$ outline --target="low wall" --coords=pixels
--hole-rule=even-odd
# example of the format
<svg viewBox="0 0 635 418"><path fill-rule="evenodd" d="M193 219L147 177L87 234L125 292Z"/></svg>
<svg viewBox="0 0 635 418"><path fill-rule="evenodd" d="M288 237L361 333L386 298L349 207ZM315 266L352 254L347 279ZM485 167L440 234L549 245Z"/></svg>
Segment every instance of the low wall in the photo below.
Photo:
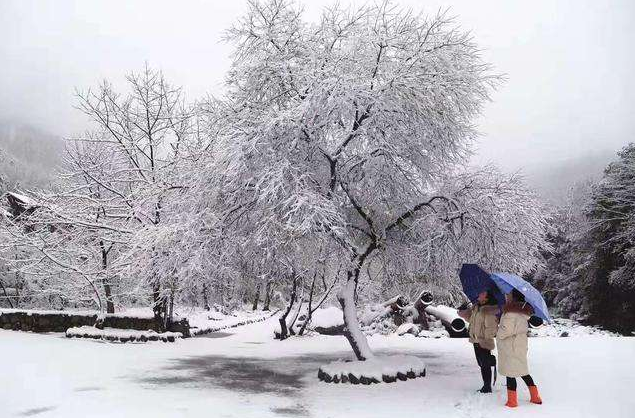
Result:
<svg viewBox="0 0 635 418"><path fill-rule="evenodd" d="M13 310L9 309L0 310L0 328L11 330L16 330L38 332L64 332L70 327L92 326L96 324L98 317L96 313L83 312ZM99 327L124 329L144 331L149 330L160 332L164 331L162 323L151 317L138 317L106 314ZM190 337L189 324L185 318L170 325L167 331L178 332L182 333L184 337Z"/></svg>

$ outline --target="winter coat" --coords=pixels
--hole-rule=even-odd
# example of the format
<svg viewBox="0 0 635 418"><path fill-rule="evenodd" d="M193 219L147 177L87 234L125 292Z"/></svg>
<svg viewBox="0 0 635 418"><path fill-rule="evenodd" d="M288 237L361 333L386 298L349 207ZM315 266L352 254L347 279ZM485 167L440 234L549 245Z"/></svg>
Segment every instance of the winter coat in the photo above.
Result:
<svg viewBox="0 0 635 418"><path fill-rule="evenodd" d="M497 316L498 310L498 306L494 305L481 305L475 304L469 309L463 311L459 311L459 315L469 322L469 339L470 343L477 343L481 347L488 350L493 350L495 346L494 338L496 335L498 327L498 320Z"/></svg>
<svg viewBox="0 0 635 418"><path fill-rule="evenodd" d="M528 320L531 314L530 308L519 304L506 304L503 310L496 338L496 344L498 348L498 370L500 374L509 377L520 377L529 374L527 361L528 343Z"/></svg>

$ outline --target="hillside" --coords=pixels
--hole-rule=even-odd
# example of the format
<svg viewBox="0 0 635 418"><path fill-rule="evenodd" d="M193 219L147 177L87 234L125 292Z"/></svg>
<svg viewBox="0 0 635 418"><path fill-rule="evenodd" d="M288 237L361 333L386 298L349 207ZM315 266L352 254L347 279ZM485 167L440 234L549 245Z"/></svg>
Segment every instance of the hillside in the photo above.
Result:
<svg viewBox="0 0 635 418"><path fill-rule="evenodd" d="M11 189L28 189L49 187L53 182L56 169L60 164L64 147L64 141L60 138L42 131L29 125L12 122L0 121L0 193Z"/></svg>

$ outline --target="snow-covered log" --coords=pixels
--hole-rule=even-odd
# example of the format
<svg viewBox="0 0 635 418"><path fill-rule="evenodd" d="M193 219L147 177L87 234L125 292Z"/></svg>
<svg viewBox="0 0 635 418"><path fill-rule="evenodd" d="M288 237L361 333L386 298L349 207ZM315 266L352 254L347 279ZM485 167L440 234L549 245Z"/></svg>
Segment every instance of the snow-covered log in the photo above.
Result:
<svg viewBox="0 0 635 418"><path fill-rule="evenodd" d="M415 302L415 306L419 305L428 306L432 304L434 298L433 297L432 293L428 291L422 291L419 296Z"/></svg>
<svg viewBox="0 0 635 418"><path fill-rule="evenodd" d="M534 315L529 318L528 323L529 327L533 329L538 328L542 326L544 322L543 319L537 316Z"/></svg>
<svg viewBox="0 0 635 418"><path fill-rule="evenodd" d="M419 324L423 329L428 330L429 326L427 315L425 308L431 304L433 300L433 296L431 292L427 291L422 291L413 306L414 312L414 316L413 320Z"/></svg>
<svg viewBox="0 0 635 418"><path fill-rule="evenodd" d="M447 306L441 305L436 306L427 306L425 309L426 313L434 316L441 321L444 326L458 333L464 332L467 328L467 324L465 320L459 316L456 309Z"/></svg>

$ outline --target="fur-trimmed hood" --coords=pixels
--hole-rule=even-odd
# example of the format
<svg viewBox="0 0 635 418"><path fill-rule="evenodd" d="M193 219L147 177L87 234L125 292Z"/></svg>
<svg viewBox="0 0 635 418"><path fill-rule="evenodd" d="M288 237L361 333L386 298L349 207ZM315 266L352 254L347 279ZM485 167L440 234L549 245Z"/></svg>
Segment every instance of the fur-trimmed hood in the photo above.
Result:
<svg viewBox="0 0 635 418"><path fill-rule="evenodd" d="M523 314L530 317L534 313L532 307L526 303L513 301L506 303L503 307L503 313L518 313Z"/></svg>

